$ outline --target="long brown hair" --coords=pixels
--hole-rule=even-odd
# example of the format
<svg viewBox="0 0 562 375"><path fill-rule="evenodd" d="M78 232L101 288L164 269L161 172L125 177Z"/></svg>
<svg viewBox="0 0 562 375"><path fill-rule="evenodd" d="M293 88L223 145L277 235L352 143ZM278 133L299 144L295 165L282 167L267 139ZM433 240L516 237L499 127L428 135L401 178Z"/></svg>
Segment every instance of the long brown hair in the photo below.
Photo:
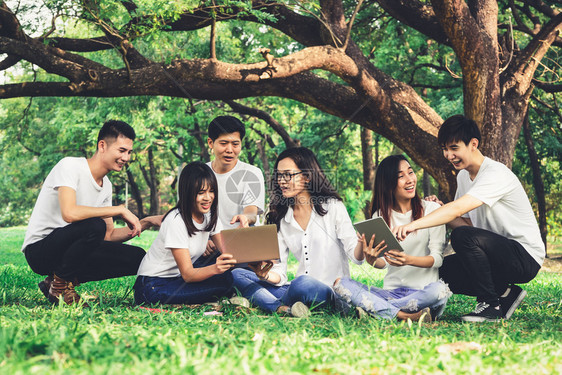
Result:
<svg viewBox="0 0 562 375"><path fill-rule="evenodd" d="M401 161L405 161L410 164L408 159L402 155L391 155L382 160L379 165L376 172L370 211L371 216L378 211L389 227L391 226L390 219L391 215L391 211L396 202L394 192L398 182L399 165ZM421 199L416 191L414 196L411 201L412 207L412 221L423 217L423 207Z"/></svg>
<svg viewBox="0 0 562 375"><path fill-rule="evenodd" d="M194 225L192 217L195 207L198 192L207 184L213 190L215 195L210 210L210 220L204 231L209 232L215 229L218 218L217 205L218 207L218 194L217 181L214 173L209 166L204 163L199 161L195 161L188 164L184 167L180 175L178 187L178 194L179 198L177 204L165 214L164 219L174 208L178 210L186 226L189 236L193 236L198 230Z"/></svg>

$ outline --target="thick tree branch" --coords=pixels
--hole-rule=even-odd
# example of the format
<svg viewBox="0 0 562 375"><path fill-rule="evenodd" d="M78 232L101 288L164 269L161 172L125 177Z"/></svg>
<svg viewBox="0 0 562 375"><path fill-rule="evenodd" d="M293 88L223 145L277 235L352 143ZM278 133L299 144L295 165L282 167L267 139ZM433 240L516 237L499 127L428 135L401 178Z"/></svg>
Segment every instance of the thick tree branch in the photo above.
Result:
<svg viewBox="0 0 562 375"><path fill-rule="evenodd" d="M138 7L133 0L122 0L121 3L129 13L132 13L138 9Z"/></svg>
<svg viewBox="0 0 562 375"><path fill-rule="evenodd" d="M238 113L247 115L258 118L262 120L268 124L276 133L280 135L284 142L287 148L293 147L297 147L299 143L293 139L281 124L277 121L268 113L264 111L246 106L231 100L228 100L224 102L229 105L234 111Z"/></svg>
<svg viewBox="0 0 562 375"><path fill-rule="evenodd" d="M526 77L526 82L530 83L533 75L540 63L540 62L556 38L562 31L562 12L550 20L519 54L515 58L516 61L513 65L513 71L516 71Z"/></svg>
<svg viewBox="0 0 562 375"><path fill-rule="evenodd" d="M0 4L0 36L3 36L14 39L22 40L24 41L28 39L27 35L24 33L20 23L16 16L9 8L3 0Z"/></svg>
<svg viewBox="0 0 562 375"><path fill-rule="evenodd" d="M22 59L16 56L9 56L0 62L0 71L6 70L7 69L13 66L19 62Z"/></svg>
<svg viewBox="0 0 562 375"><path fill-rule="evenodd" d="M442 26L439 22L432 7L428 3L417 0L377 0L377 3L394 18L442 44L450 46L450 42L445 33Z"/></svg>
<svg viewBox="0 0 562 375"><path fill-rule="evenodd" d="M74 82L78 82L97 79L97 74L96 70L109 70L104 66L84 58L80 56L69 53L62 50L47 46L34 42L25 42L4 37L0 37L0 52L19 57L39 66L48 72L67 78Z"/></svg>
<svg viewBox="0 0 562 375"><path fill-rule="evenodd" d="M540 81L536 79L533 79L532 82L537 88L539 88L544 91L550 93L555 93L562 92L562 84L555 84L547 83Z"/></svg>
<svg viewBox="0 0 562 375"><path fill-rule="evenodd" d="M90 38L86 39L79 39L58 37L48 38L43 40L48 44L54 47L62 49L67 51L82 52L92 52L112 49L116 47L107 39L104 35L103 37Z"/></svg>

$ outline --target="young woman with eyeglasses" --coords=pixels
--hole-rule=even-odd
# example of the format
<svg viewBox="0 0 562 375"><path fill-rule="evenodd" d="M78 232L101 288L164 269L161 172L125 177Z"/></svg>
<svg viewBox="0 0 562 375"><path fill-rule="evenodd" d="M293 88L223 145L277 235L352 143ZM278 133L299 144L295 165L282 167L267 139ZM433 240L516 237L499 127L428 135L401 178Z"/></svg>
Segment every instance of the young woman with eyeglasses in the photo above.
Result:
<svg viewBox="0 0 562 375"><path fill-rule="evenodd" d="M252 265L253 272L246 269L233 269L234 284L241 294L263 309L269 312L287 313L294 316L301 316L309 314L306 306L320 306L325 308L334 306L335 296L331 287L337 278L350 276L348 260L360 264L364 261L363 250L341 198L327 178L312 151L303 147L286 149L279 156L275 164L269 211L266 217L268 223L277 225L281 261L275 264L263 262L257 265ZM299 262L294 281L289 283L287 277L287 261L290 251Z"/></svg>

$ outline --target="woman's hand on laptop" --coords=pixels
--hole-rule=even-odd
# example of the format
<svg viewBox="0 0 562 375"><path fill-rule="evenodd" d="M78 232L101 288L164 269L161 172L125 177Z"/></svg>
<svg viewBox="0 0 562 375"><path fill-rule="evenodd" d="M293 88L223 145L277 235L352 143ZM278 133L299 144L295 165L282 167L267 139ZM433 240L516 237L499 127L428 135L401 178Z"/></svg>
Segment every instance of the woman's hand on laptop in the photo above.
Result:
<svg viewBox="0 0 562 375"><path fill-rule="evenodd" d="M270 270L273 266L273 262L271 261L262 261L260 262L256 262L248 263L248 265L255 273L258 277L259 279L266 280L268 279L268 274Z"/></svg>
<svg viewBox="0 0 562 375"><path fill-rule="evenodd" d="M207 257L213 254L217 251L217 248L215 244L212 240L208 240L208 242L206 248L206 249L203 254L204 257Z"/></svg>
<svg viewBox="0 0 562 375"><path fill-rule="evenodd" d="M221 274L233 268L236 264L236 260L234 259L232 254L228 254L224 253L226 254L221 254L217 259L215 264L215 268L216 274Z"/></svg>

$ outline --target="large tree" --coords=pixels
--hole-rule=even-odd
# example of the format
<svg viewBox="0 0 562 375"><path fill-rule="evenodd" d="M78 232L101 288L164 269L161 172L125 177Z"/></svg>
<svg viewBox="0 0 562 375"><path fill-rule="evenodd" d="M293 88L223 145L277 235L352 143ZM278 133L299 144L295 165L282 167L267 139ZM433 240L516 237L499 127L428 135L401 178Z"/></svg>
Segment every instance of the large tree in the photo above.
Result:
<svg viewBox="0 0 562 375"><path fill-rule="evenodd" d="M434 177L449 197L454 186L454 175L442 157L434 137L443 118L423 99L423 93L375 64L358 33L353 28L354 20L365 22L371 16L371 28L379 28L377 15L385 14L425 36L428 42L453 48L462 78L464 113L479 123L483 134L482 149L485 154L510 166L531 95L536 88L553 92L561 91L560 82L542 82L538 76L542 71L541 64L549 49L562 47L562 14L554 1L541 0L507 1L477 0L379 0L366 3L340 0L300 1L242 1L220 0L202 1L196 6L193 1L92 0L72 1L47 1L53 11L52 29L45 26L43 35L32 37L14 9L20 2L2 2L0 9L0 52L5 54L0 69L5 70L22 61L30 63L59 79L0 84L0 98L31 96L119 96L160 95L217 100L230 100L259 96L277 96L297 100L381 134L401 148ZM294 43L285 45L283 57L274 51L261 50L263 57L256 54L253 62L244 60L226 62L216 50L217 25L224 22L259 23L265 25ZM158 33L195 32L204 28L209 28L209 52L205 58L186 58L180 55L163 57L139 46L143 38ZM78 26L88 24L88 37L69 37L56 28L58 16L66 22L74 18L81 21ZM121 62L109 66L96 61L88 54L111 49L121 54ZM441 61L434 69L449 69L448 61ZM555 61L550 69L561 66Z"/></svg>

